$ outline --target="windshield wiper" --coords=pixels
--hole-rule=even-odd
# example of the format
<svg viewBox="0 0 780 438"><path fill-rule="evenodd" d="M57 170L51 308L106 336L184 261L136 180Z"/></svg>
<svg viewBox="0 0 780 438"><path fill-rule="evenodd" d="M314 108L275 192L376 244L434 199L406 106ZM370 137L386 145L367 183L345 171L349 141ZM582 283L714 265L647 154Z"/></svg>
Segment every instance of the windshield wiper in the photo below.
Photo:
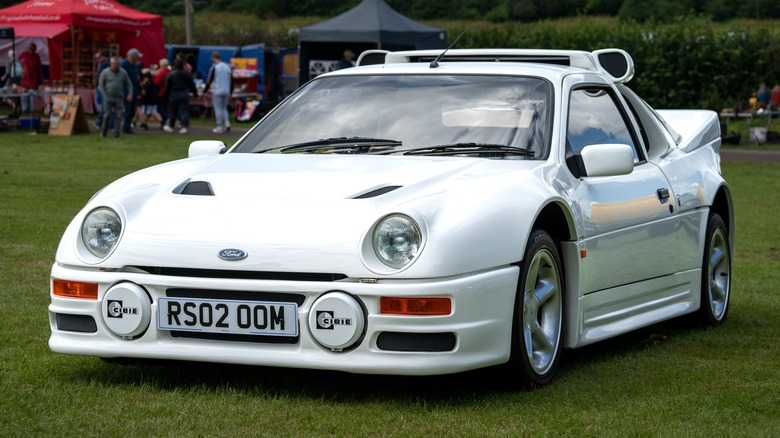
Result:
<svg viewBox="0 0 780 438"><path fill-rule="evenodd" d="M360 137L337 137L283 146L257 151L257 153L261 153L278 150L282 153L317 153L363 154L370 152L385 152L402 145L402 142L397 140Z"/></svg>
<svg viewBox="0 0 780 438"><path fill-rule="evenodd" d="M509 155L520 156L535 156L534 152L522 148L498 144L474 143L456 143L454 144L449 144L424 147L401 151L399 151L405 155L449 156L458 155L472 155L482 157L501 157Z"/></svg>

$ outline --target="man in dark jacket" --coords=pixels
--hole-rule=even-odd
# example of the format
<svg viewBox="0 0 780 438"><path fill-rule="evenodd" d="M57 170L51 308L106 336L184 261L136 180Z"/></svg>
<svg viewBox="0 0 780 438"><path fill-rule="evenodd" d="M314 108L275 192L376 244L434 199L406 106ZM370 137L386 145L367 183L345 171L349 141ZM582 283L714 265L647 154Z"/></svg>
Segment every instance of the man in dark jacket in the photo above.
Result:
<svg viewBox="0 0 780 438"><path fill-rule="evenodd" d="M128 92L133 98L127 101L125 108L123 132L127 134L133 134L131 125L137 109L141 96L141 89L139 79L139 68L137 64L139 59L143 57L142 53L134 48L127 51L127 58L121 62L121 67L127 72L132 84L132 89Z"/></svg>
<svg viewBox="0 0 780 438"><path fill-rule="evenodd" d="M189 123L189 96L197 94L197 89L190 74L183 69L184 64L182 60L178 58L173 61L173 70L166 76L165 91L165 97L169 103L169 116L168 122L163 129L167 132L173 132L178 117L181 122L180 134L187 134Z"/></svg>

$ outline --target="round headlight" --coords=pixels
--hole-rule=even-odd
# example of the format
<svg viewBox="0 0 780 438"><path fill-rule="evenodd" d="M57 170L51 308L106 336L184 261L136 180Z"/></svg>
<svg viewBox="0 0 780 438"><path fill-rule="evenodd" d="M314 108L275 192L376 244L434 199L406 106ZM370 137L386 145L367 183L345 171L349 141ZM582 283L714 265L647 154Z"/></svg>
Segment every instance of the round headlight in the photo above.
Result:
<svg viewBox="0 0 780 438"><path fill-rule="evenodd" d="M380 221L375 228L373 234L373 245L375 253L380 260L389 267L397 268L401 268L412 262L418 254L422 241L422 237L420 229L416 222L407 216L397 214L388 216Z"/></svg>
<svg viewBox="0 0 780 438"><path fill-rule="evenodd" d="M93 210L87 216L82 225L81 236L84 244L90 253L100 258L105 258L111 253L118 242L122 231L122 222L118 215L114 210L104 207Z"/></svg>

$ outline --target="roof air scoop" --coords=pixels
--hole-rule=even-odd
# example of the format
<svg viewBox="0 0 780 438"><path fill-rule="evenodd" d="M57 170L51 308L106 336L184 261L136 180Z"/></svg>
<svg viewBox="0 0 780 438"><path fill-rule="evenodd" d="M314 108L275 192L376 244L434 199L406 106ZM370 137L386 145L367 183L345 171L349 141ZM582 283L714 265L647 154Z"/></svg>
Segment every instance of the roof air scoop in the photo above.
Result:
<svg viewBox="0 0 780 438"><path fill-rule="evenodd" d="M381 64L385 64L385 56L391 51L379 49L372 49L361 52L356 62L356 66L371 65Z"/></svg>
<svg viewBox="0 0 780 438"><path fill-rule="evenodd" d="M633 60L629 54L623 50L611 48L612 49L603 49L592 52L597 69L612 79L613 83L626 83L630 81L634 74L634 64Z"/></svg>

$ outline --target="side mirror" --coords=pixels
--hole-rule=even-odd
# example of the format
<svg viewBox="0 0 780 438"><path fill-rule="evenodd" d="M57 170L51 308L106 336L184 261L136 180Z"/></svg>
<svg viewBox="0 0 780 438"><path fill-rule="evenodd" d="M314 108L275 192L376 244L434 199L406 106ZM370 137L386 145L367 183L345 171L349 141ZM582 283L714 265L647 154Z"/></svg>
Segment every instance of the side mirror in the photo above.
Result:
<svg viewBox="0 0 780 438"><path fill-rule="evenodd" d="M610 176L614 176L630 174L633 170L634 166L634 153L631 146L624 144L597 144L587 146L583 148L580 154L584 168L586 177Z"/></svg>
<svg viewBox="0 0 780 438"><path fill-rule="evenodd" d="M195 141L190 144L188 152L188 157L191 158L200 156L224 154L228 149L222 141L210 140L198 140L200 141Z"/></svg>

